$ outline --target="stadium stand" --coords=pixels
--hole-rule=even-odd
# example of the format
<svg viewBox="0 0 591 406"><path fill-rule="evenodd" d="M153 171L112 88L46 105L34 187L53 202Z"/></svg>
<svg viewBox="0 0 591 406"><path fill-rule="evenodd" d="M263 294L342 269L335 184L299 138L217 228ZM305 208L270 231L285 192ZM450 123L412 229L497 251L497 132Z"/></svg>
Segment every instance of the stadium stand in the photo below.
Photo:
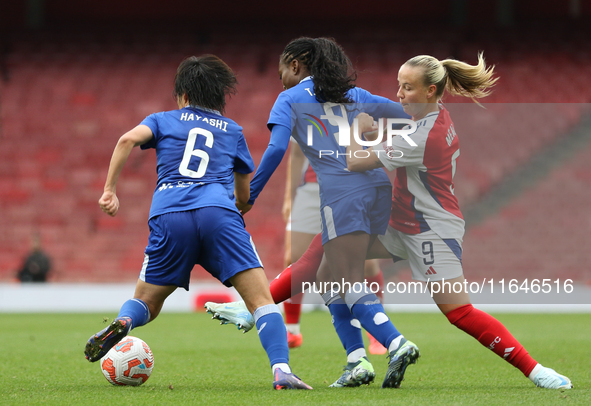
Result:
<svg viewBox="0 0 591 406"><path fill-rule="evenodd" d="M44 246L54 259L53 282L103 282L134 281L138 276L148 235L147 216L156 179L154 153L134 151L117 187L122 209L116 218L105 217L98 206L109 159L118 137L153 112L175 108L172 92L172 79L180 59L193 54L213 53L225 60L238 74L240 92L229 101L227 115L242 125L254 159L258 163L269 139L265 123L276 96L282 90L277 75L277 58L285 41L255 33L235 42L236 33L217 33L204 41L167 35L123 36L119 33L73 36L58 32L15 39L6 55L8 79L2 84L0 178L0 282L12 279L27 248L30 235L39 230ZM446 100L461 138L461 155L456 185L461 206L475 204L498 183L547 144L560 139L579 123L591 103L591 48L582 35L573 37L547 36L542 29L528 34L528 42L513 41L510 35L492 41L476 37L469 41L453 28L442 32L437 43L429 39L431 33L406 37L389 29L360 36L351 34L335 35L347 50L358 72L358 84L375 93L395 98L397 67L410 57L423 52L442 58L453 56L474 63L478 50L484 50L488 62L495 64L501 79L494 94L484 100L485 110L474 104L457 104L453 97ZM513 269L556 269L557 263L534 264L531 256L548 249L540 242L527 256L519 252L502 262L474 248L482 244L495 253L511 247L504 235L526 229L525 239L541 234L538 219L563 203L547 196L566 179L588 180L585 158L591 154L590 149L574 163L561 169L538 190L525 193L518 201L474 229L466 236L467 262L472 269L484 261L498 271ZM246 220L270 278L281 270L284 226L280 215L285 165L281 165ZM575 220L556 216L550 224L558 229L572 227ZM577 271L576 255L562 266L575 276ZM526 210L531 199L544 202L539 210ZM194 278L212 278L202 270L196 270ZM540 105L534 110L527 103L562 103ZM511 130L499 131L498 123Z"/></svg>
<svg viewBox="0 0 591 406"><path fill-rule="evenodd" d="M534 279L548 278L554 280L558 277L562 280L569 278L577 282L591 283L591 273L586 265L588 258L585 242L591 227L591 218L587 209L591 196L589 185L591 178L591 145L587 145L565 164L552 171L545 179L534 187L528 189L499 212L467 230L465 240L463 262L467 279L482 280L483 277L508 280L516 277Z"/></svg>

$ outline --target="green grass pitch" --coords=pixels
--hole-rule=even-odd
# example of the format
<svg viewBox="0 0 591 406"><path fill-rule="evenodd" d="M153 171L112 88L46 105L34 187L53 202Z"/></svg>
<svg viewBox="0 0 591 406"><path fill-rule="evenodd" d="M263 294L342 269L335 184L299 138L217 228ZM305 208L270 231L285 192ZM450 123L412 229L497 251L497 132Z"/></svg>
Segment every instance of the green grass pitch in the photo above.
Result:
<svg viewBox="0 0 591 406"><path fill-rule="evenodd" d="M15 405L281 405L488 405L591 405L591 374L590 370L591 314L496 314L538 361L570 377L575 387L569 391L545 390L537 388L517 370L480 345L477 341L450 325L442 314L389 314L399 330L420 347L421 357L418 363L409 367L400 389L380 389L387 366L386 357L369 355L378 376L372 385L356 388L332 389L327 386L340 376L346 357L326 312L314 312L302 315L303 347L291 351L291 367L303 380L314 387L313 391L272 391L272 376L266 356L254 331L242 335L234 326L221 326L204 313L187 314L163 313L156 321L132 332L149 344L155 356L154 372L147 383L139 387L114 387L101 374L99 363L89 363L84 359L83 348L89 336L103 327L103 319L114 314L0 314L0 405Z"/></svg>

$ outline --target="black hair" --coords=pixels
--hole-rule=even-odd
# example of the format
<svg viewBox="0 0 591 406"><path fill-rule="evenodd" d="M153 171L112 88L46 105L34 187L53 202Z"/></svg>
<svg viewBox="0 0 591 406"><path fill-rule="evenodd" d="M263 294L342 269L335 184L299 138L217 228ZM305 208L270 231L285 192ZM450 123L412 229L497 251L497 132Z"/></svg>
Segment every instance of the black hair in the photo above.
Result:
<svg viewBox="0 0 591 406"><path fill-rule="evenodd" d="M348 91L355 87L356 74L349 59L340 45L332 38L318 38L300 37L290 42L285 48L281 56L281 62L288 64L295 59L306 66L313 78L315 98L320 102L347 103L353 102L347 95Z"/></svg>
<svg viewBox="0 0 591 406"><path fill-rule="evenodd" d="M224 112L226 103L225 95L235 95L237 82L236 76L230 67L218 57L214 55L207 54L199 57L192 56L182 61L177 69L174 86L173 96L177 99L186 93L190 105L194 105Z"/></svg>

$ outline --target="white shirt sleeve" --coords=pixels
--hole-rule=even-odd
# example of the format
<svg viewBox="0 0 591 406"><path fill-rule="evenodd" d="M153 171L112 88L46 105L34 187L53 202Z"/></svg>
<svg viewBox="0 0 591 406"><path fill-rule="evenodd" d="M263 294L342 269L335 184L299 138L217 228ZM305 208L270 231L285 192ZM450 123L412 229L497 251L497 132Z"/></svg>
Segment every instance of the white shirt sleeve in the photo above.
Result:
<svg viewBox="0 0 591 406"><path fill-rule="evenodd" d="M412 146L403 138L399 135L394 136L391 141L391 146L386 142L374 146L374 152L387 170L392 171L397 168L401 167L422 165L427 137L429 131L424 127L419 127L416 132L409 136L418 146Z"/></svg>

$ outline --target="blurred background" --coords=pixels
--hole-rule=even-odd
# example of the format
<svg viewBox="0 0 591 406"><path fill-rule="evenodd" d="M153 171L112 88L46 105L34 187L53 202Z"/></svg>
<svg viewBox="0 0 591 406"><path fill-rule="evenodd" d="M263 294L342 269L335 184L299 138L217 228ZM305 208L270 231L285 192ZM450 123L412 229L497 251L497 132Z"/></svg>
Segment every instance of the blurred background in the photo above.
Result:
<svg viewBox="0 0 591 406"><path fill-rule="evenodd" d="M395 99L398 67L413 55L429 54L441 59L450 57L474 63L479 50L501 78L492 95L482 100L485 110L468 100L444 99L452 115L461 144L455 188L467 222L463 260L466 278L571 278L581 284L591 284L589 244L591 232L591 6L590 0L506 0L486 1L450 0L342 2L301 1L297 3L169 0L78 2L67 0L27 0L0 4L0 283L15 283L26 257L38 246L52 261L47 280L53 283L133 283L138 277L149 232L147 218L156 179L155 152L134 150L117 186L122 209L114 219L102 213L97 203L102 191L110 157L118 138L153 112L177 108L171 92L176 68L184 57L212 52L226 61L239 76L238 94L229 101L226 115L241 124L257 166L270 138L265 121L282 86L277 73L278 57L289 41L300 36L330 36L343 46L358 73L358 85L374 93ZM283 269L284 223L281 216L287 160L283 162L245 219L270 279ZM382 263L386 280L410 280L410 273L404 264L394 267L388 261ZM197 266L193 274L194 282L213 282L213 278Z"/></svg>

